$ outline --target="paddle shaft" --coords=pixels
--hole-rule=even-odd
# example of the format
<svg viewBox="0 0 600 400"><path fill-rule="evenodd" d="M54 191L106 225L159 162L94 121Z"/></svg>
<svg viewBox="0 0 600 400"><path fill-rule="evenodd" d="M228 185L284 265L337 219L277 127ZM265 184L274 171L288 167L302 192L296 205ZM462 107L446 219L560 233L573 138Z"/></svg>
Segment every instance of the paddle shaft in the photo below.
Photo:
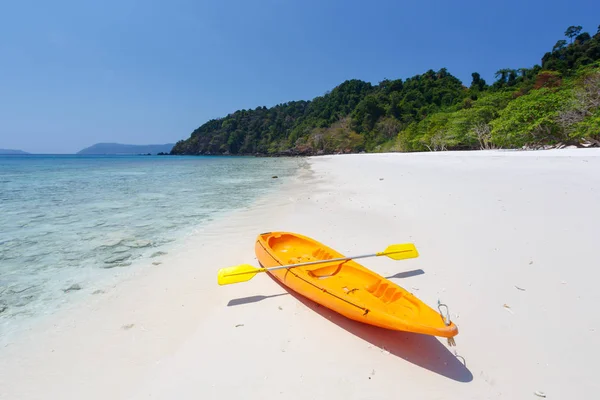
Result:
<svg viewBox="0 0 600 400"><path fill-rule="evenodd" d="M227 276L232 276L249 274L253 274L272 271L282 269L312 265L327 263L331 262L344 261L354 259L364 258L377 256L379 254L375 253L375 254L362 255L358 256L333 259L324 260L320 260L309 262L294 264L290 264L276 267L266 268L257 268L253 270L240 272L232 273L227 274Z"/></svg>
<svg viewBox="0 0 600 400"><path fill-rule="evenodd" d="M320 260L309 262L279 266L277 267L265 268L259 271L271 271L295 267L314 265L319 264L332 262L343 261L354 259L358 259L365 258L374 257L382 255L390 254L392 253L375 253L371 254L361 255L325 260ZM404 251L400 251L396 253L400 253Z"/></svg>
<svg viewBox="0 0 600 400"><path fill-rule="evenodd" d="M413 243L406 243L404 244L396 244L388 246L385 250L377 253L336 258L318 260L306 262L277 266L269 268L257 268L248 264L244 264L220 269L218 273L218 284L225 285L235 283L245 282L249 280L258 273L262 272L266 272L283 269L322 264L328 264L344 262L348 260L365 258L370 257L386 256L394 260L400 260L418 257L418 253ZM297 257L299 262L302 257Z"/></svg>

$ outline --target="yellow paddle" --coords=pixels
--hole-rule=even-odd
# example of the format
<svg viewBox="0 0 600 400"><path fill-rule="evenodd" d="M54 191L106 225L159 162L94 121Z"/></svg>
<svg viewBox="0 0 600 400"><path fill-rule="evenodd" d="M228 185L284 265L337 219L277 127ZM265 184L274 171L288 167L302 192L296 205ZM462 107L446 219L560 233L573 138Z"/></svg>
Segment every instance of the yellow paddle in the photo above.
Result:
<svg viewBox="0 0 600 400"><path fill-rule="evenodd" d="M254 277L258 273L296 267L356 259L381 256L386 256L394 260L400 260L418 257L418 252L414 244L410 243L404 244L394 244L387 247L384 251L372 254L362 255L333 259L313 261L309 262L279 266L270 268L257 268L248 264L243 264L235 266L223 268L218 271L218 285L224 285L238 283L248 281Z"/></svg>

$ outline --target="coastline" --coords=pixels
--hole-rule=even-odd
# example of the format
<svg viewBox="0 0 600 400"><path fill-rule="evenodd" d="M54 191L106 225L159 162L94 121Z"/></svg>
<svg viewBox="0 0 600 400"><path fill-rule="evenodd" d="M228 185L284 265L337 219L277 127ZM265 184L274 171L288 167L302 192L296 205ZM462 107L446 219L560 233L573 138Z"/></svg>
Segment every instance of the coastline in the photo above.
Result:
<svg viewBox="0 0 600 400"><path fill-rule="evenodd" d="M594 307L600 297L593 285L600 275L594 265L600 194L600 150L578 150L458 152L321 156L308 159L312 167L252 206L203 227L178 252L164 256L161 266L140 269L115 287L60 313L57 318L35 327L0 350L0 398L186 398L390 398L400 393L417 398L535 398L534 391L543 391L551 398L582 397L600 389L593 376L595 358L600 355L600 320ZM354 323L287 291L265 275L246 283L222 287L216 285L216 271L223 266L256 262L253 251L255 236L269 230L298 231L347 254L368 253L394 242L414 241L421 257L396 263L375 258L361 263L406 288L428 304L435 305L438 299L449 305L452 318L459 327L457 347L450 350L442 339L387 331ZM579 327L576 335L569 327Z"/></svg>

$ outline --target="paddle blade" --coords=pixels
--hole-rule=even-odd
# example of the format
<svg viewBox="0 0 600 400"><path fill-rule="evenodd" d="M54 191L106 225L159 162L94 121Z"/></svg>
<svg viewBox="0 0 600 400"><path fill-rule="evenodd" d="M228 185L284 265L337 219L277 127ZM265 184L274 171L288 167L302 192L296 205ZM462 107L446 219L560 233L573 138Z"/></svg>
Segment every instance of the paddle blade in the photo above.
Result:
<svg viewBox="0 0 600 400"><path fill-rule="evenodd" d="M252 265L247 264L239 265L220 269L218 272L218 285L224 285L238 283L248 281L254 277L261 269L253 267Z"/></svg>
<svg viewBox="0 0 600 400"><path fill-rule="evenodd" d="M383 252L377 253L377 256L385 255L394 260L400 260L412 258L415 258L419 256L418 252L414 244L410 243L404 244L396 244L388 246Z"/></svg>

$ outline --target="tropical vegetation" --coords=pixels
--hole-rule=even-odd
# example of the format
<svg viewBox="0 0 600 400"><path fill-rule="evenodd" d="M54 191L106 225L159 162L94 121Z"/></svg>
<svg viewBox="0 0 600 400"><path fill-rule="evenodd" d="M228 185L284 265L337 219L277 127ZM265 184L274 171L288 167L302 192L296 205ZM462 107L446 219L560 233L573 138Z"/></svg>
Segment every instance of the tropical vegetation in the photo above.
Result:
<svg viewBox="0 0 600 400"><path fill-rule="evenodd" d="M567 40L561 39L541 58L541 63L530 68L502 68L497 71L494 82L488 84L476 71L472 75L472 81L468 87L444 68L405 79L384 80L375 85L359 80L347 80L324 95L309 101L292 101L269 108L261 107L251 110L239 110L225 117L208 121L193 132L189 138L178 142L170 154L228 154L301 155L357 152L398 151L432 151L458 149L518 148L562 144L600 145L600 26L594 35L582 31L582 26L571 26L564 32Z"/></svg>

